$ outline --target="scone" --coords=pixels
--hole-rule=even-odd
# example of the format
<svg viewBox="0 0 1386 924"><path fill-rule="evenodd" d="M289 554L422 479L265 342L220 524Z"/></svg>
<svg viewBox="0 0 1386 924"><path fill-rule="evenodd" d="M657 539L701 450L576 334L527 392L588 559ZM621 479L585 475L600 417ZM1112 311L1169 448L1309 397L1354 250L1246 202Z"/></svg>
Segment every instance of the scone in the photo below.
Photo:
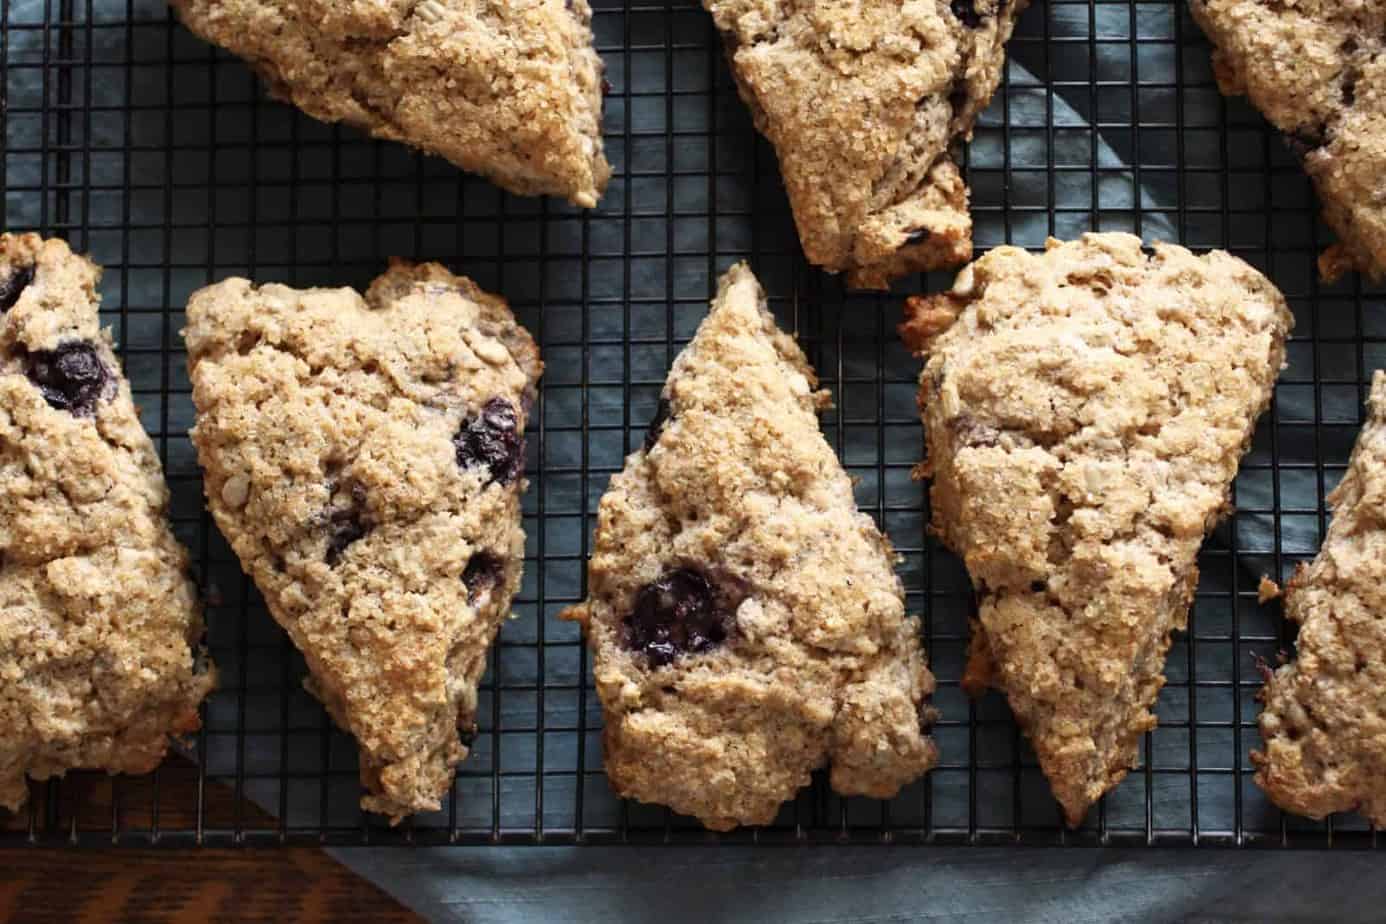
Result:
<svg viewBox="0 0 1386 924"><path fill-rule="evenodd" d="M363 808L398 819L413 812L437 809L474 730L478 682L491 644L520 584L524 549L520 502L525 458L523 433L541 366L536 346L502 301L435 264L415 266L397 262L362 295L350 289L299 290L233 278L192 295L185 332L197 419L191 436L204 469L208 507L275 617L303 653L311 674L306 686L359 742Z"/></svg>
<svg viewBox="0 0 1386 924"><path fill-rule="evenodd" d="M905 273L955 265L972 257L968 190L950 151L958 141L970 138L974 122L998 85L1004 64L1003 46L1027 0L867 0L863 3L703 0L720 30L738 86L759 130L773 142L808 261L834 272L845 272L852 287L881 289Z"/></svg>
<svg viewBox="0 0 1386 924"><path fill-rule="evenodd" d="M1300 624L1296 660L1270 673L1261 696L1265 706L1259 720L1264 750L1252 753L1257 782L1277 805L1298 814L1321 818L1333 812L1359 810L1377 827L1386 826L1386 419L1386 374L1378 370L1373 377L1366 421L1342 481L1328 497L1335 511L1319 554L1310 565L1300 567L1286 589L1285 615Z"/></svg>
<svg viewBox="0 0 1386 924"><path fill-rule="evenodd" d="M561 196L582 207L594 207L612 172L602 152L603 65L592 45L588 0L239 0L170 0L185 25L199 36L244 58L264 79L273 95L326 122L346 122L383 139L402 141L486 177L512 193Z"/></svg>
<svg viewBox="0 0 1386 924"><path fill-rule="evenodd" d="M1224 94L1246 95L1274 126L1284 132L1314 182L1322 204L1324 220L1340 238L1320 259L1320 272L1330 280L1353 267L1379 280L1386 272L1386 196L1380 183L1386 164L1386 4L1380 0L1302 0L1296 3L1268 3L1263 0L1191 0L1191 12L1215 46L1214 72Z"/></svg>
<svg viewBox="0 0 1386 924"><path fill-rule="evenodd" d="M1151 710L1161 687L1171 632L1185 627L1197 580L1196 555L1206 533L1227 510L1229 489L1257 418L1269 402L1292 321L1283 297L1263 275L1222 251L1198 257L1181 247L1157 244L1148 258L1135 236L1108 232L1065 243L1050 240L1043 256L1012 247L997 248L961 272L951 292L910 299L901 333L911 348L927 356L919 397L927 438L927 458L918 475L934 477L931 494L935 530L967 564L980 602L965 683L973 693L990 684L1005 692L1071 825L1079 825L1090 805L1118 783L1138 759L1141 735L1157 725Z"/></svg>
<svg viewBox="0 0 1386 924"><path fill-rule="evenodd" d="M936 763L936 748L927 734L934 715L926 700L935 683L925 664L915 619L907 618L891 545L855 504L851 481L819 430L815 411L829 401L794 339L778 330L751 272L743 263L726 273L708 316L674 364L643 447L630 456L600 502L587 601L563 614L582 623L595 659L595 685L605 710L605 770L617 793L695 816L711 829L767 823L817 768L831 762L831 784L840 793L889 798Z"/></svg>
<svg viewBox="0 0 1386 924"><path fill-rule="evenodd" d="M0 805L16 811L27 801L26 775L42 780L79 767L141 774L157 767L173 737L199 728L198 706L214 685L214 675L200 648L202 623L196 590L188 575L188 557L167 523L168 493L154 447L142 427L108 334L99 327L97 285L100 269L59 240L0 234Z"/></svg>

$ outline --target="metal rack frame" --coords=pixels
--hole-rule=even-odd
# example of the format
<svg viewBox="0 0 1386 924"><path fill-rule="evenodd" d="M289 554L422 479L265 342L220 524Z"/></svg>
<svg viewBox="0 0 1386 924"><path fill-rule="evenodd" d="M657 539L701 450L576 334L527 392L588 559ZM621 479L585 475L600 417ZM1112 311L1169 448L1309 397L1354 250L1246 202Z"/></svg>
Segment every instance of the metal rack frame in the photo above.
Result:
<svg viewBox="0 0 1386 924"><path fill-rule="evenodd" d="M1377 846L1377 834L1358 817L1317 824L1280 815L1251 783L1248 751L1256 745L1253 654L1270 657L1290 643L1279 614L1255 601L1259 575L1282 577L1314 552L1325 525L1324 496L1340 476L1358 426L1365 383L1386 355L1386 314L1362 279L1322 286L1313 261L1325 238L1308 183L1276 136L1244 101L1223 99L1212 80L1206 43L1178 0L1035 0L1011 41L1008 74L966 152L979 250L1004 242L1040 247L1045 236L1118 229L1231 251L1265 270L1288 296L1297 318L1288 367L1236 483L1237 511L1206 543L1190 632L1176 641L1143 764L1075 831L1065 831L1035 761L999 695L970 703L959 689L971 596L962 566L927 534L927 495L908 475L923 446L913 400L918 366L893 334L901 293L946 285L949 273L914 280L888 296L861 296L804 264L771 152L736 97L710 20L692 0L598 0L594 28L611 84L604 132L616 175L598 209L584 213L556 201L512 198L442 162L315 121L265 98L247 68L182 31L160 0L0 0L0 69L4 74L0 225L62 236L106 266L104 311L170 479L175 528L194 554L208 598L209 643L223 680L189 749L146 779L83 772L35 786L26 816L0 816L0 843L213 844L852 843ZM526 580L482 688L481 732L443 810L393 829L358 812L354 747L297 684L304 667L202 509L200 476L186 436L192 409L178 329L188 292L230 274L300 285L364 285L393 255L440 260L506 296L542 345L548 368L530 432ZM602 487L641 438L669 363L700 318L720 270L748 258L837 401L822 425L858 482L858 500L890 533L939 684L941 766L889 803L835 797L819 777L769 827L716 836L660 808L622 803L611 795L600 767L600 712L577 631L552 617L583 594L591 525Z"/></svg>

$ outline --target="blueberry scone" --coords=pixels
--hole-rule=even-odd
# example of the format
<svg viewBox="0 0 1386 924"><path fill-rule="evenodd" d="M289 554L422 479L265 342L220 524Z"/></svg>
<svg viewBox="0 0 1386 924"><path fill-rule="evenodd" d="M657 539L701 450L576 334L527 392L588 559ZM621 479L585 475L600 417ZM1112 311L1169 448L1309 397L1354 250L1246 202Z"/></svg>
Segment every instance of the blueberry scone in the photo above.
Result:
<svg viewBox="0 0 1386 924"><path fill-rule="evenodd" d="M918 474L932 477L933 524L946 543L965 559L979 600L965 683L973 693L990 684L1005 692L1071 825L1080 823L1090 805L1118 783L1138 759L1141 736L1157 724L1153 714L1172 631L1184 628L1197 581L1196 555L1205 535L1229 508L1229 488L1258 417L1270 400L1292 318L1281 295L1263 275L1222 251L1199 257L1180 247L1157 244L1149 257L1135 236L1108 232L1065 243L1050 240L1042 256L1002 246L961 271L951 292L909 300L901 336L926 359L919 398L927 439L927 459Z"/></svg>
<svg viewBox="0 0 1386 924"><path fill-rule="evenodd" d="M1386 373L1379 371L1373 376L1367 419L1342 480L1328 498L1335 512L1318 556L1307 566L1302 565L1289 583L1285 599L1285 616L1300 625L1296 660L1270 674L1261 697L1265 705L1259 721L1264 749L1251 755L1257 767L1256 781L1278 805L1294 813L1320 818L1334 812L1358 809L1378 827L1386 826L1386 446Z"/></svg>
<svg viewBox="0 0 1386 924"><path fill-rule="evenodd" d="M438 266L396 263L362 296L350 288L298 290L233 278L195 293L188 304L186 337L197 418L193 434L214 519L309 665L308 687L359 744L364 808L393 818L438 808L474 730L477 690L489 647L520 584L524 545L520 508L524 462L523 430L542 367L535 344L502 301Z"/></svg>
<svg viewBox="0 0 1386 924"><path fill-rule="evenodd" d="M1321 273L1330 279L1354 268L1380 279L1386 272L1386 192L1380 183L1386 168L1386 3L1381 0L1302 0L1293 4L1263 0L1191 0L1191 12L1215 45L1214 72L1224 94L1246 96L1288 140L1314 182L1322 204L1324 220L1340 238L1320 259Z"/></svg>
<svg viewBox="0 0 1386 924"><path fill-rule="evenodd" d="M857 511L851 481L819 430L815 411L829 401L793 338L778 330L750 269L738 264L722 280L712 310L674 364L643 447L630 456L601 499L587 601L564 614L583 623L595 660L595 684L605 710L605 769L617 793L693 815L713 830L769 822L815 769L831 762L831 784L839 792L887 798L935 764L936 750L927 733L933 717L926 700L935 683L924 662L916 621L907 617L890 545L869 517Z"/></svg>
<svg viewBox="0 0 1386 924"><path fill-rule="evenodd" d="M149 772L161 761L173 737L199 728L199 707L215 678L199 647L202 623L196 590L188 575L188 557L167 522L168 493L153 444L143 429L107 333L99 325L98 267L56 239L0 234L0 805L16 811L27 799L26 775L42 780L79 767L131 773Z"/></svg>
<svg viewBox="0 0 1386 924"><path fill-rule="evenodd" d="M348 123L381 138L408 143L520 194L561 196L582 207L594 207L611 174L600 143L604 68L592 45L588 0L198 0L170 0L185 25L199 36L244 58L262 77L273 95L324 121Z"/></svg>
<svg viewBox="0 0 1386 924"><path fill-rule="evenodd" d="M978 113L985 108L1003 73L1004 44L1027 0L868 0L855 4L816 0L801 3L704 0L722 35L735 78L759 130L774 143L805 253L811 262L834 272L845 272L850 286L886 289L891 279L911 272L955 265L970 258L972 243L967 188L950 150L958 140L969 138Z"/></svg>

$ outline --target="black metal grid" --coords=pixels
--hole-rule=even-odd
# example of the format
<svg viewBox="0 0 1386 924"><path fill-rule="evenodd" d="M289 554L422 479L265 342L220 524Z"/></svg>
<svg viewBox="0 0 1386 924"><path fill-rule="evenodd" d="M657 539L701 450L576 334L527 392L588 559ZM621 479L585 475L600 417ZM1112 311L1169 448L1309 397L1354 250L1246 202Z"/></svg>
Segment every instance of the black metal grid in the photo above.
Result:
<svg viewBox="0 0 1386 924"><path fill-rule="evenodd" d="M598 0L594 26L611 85L604 132L616 175L598 209L585 213L553 201L509 197L441 162L314 121L265 98L247 69L182 31L159 0L0 0L0 61L4 74L3 227L61 235L105 265L104 310L171 482L176 530L193 551L208 591L209 642L223 678L193 746L146 779L81 773L35 787L27 817L0 819L0 843L433 843L812 842L1376 846L1377 836L1357 817L1317 824L1280 815L1252 785L1246 752L1256 744L1253 654L1272 655L1288 641L1278 613L1255 602L1259 575L1283 576L1315 550L1325 525L1324 494L1339 478L1357 429L1365 381L1386 356L1386 313L1356 276L1329 288L1316 281L1313 259L1324 240L1309 185L1275 135L1244 102L1223 100L1212 81L1206 42L1175 0L1035 0L1011 41L1008 74L967 153L978 248L1111 229L1230 250L1266 270L1290 298L1298 323L1281 383L1236 483L1238 511L1207 541L1190 633L1176 640L1144 762L1075 832L1064 831L1044 780L997 694L971 704L959 690L971 593L962 566L926 534L926 496L908 476L923 447L913 399L917 365L893 335L900 296L859 296L804 264L773 159L735 95L710 21L692 0ZM304 667L203 512L180 330L188 292L233 273L299 285L364 285L391 255L440 260L506 296L542 345L548 368L530 435L526 576L515 620L504 627L482 693L481 732L443 810L391 829L359 812L354 747L297 683ZM553 615L582 594L592 516L606 480L641 437L669 362L698 322L722 268L749 258L782 321L799 335L837 404L822 424L858 481L858 500L892 535L939 683L941 766L889 803L834 797L819 778L766 828L716 836L661 809L616 801L600 771L600 713L576 630ZM897 288L943 286L944 275Z"/></svg>

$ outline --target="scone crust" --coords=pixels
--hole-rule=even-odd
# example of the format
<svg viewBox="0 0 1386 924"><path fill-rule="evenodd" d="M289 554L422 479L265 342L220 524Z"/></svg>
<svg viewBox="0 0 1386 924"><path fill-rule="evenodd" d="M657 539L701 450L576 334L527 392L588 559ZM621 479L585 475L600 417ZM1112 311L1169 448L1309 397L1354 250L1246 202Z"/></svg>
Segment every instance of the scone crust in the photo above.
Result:
<svg viewBox="0 0 1386 924"><path fill-rule="evenodd" d="M1276 804L1297 814L1320 818L1334 812L1360 810L1376 827L1386 826L1386 647L1386 449L1386 373L1377 370L1373 376L1366 421L1341 482L1328 497L1335 512L1319 553L1312 563L1300 567L1287 586L1284 615L1300 625L1296 659L1270 674L1261 695L1264 705L1259 721L1264 749L1252 753L1257 782Z"/></svg>
<svg viewBox="0 0 1386 924"><path fill-rule="evenodd" d="M0 234L0 281L31 267L34 276L10 309L0 312L0 805L16 811L27 801L26 775L43 780L80 767L132 773L149 772L162 760L172 737L198 729L198 707L215 680L199 648L202 624L196 591L188 575L188 558L167 522L168 493L154 447L142 427L108 333L99 327L98 267L57 239ZM112 378L89 415L51 406L25 372L34 355L74 341L89 343Z"/></svg>
<svg viewBox="0 0 1386 924"><path fill-rule="evenodd" d="M972 224L968 210L968 191L949 149L970 135L978 113L986 106L1003 73L1003 47L1026 0L869 0L863 3L813 0L803 3L703 0L720 30L743 99L752 111L758 129L774 143L805 253L812 263L845 274L853 287L881 289L905 273L956 265L970 258Z"/></svg>
<svg viewBox="0 0 1386 924"><path fill-rule="evenodd" d="M1320 258L1321 273L1330 280L1353 267L1379 280L1386 274L1386 195L1380 181L1386 170L1386 4L1378 0L1299 0L1293 3L1268 3L1263 0L1191 0L1191 12L1215 46L1214 71L1222 91L1230 95L1244 94L1286 137L1316 185L1323 208L1323 218L1341 239Z"/></svg>
<svg viewBox="0 0 1386 924"><path fill-rule="evenodd" d="M1205 535L1228 508L1229 485L1272 391L1292 319L1282 296L1262 274L1222 251L1198 257L1181 247L1157 244L1149 257L1135 236L1107 232L1066 243L1051 240L1042 256L1012 247L999 247L961 272L952 292L911 300L902 333L910 347L927 356L920 392L935 529L966 563L980 599L967 678L970 686L995 685L1006 692L1071 826L1137 762L1141 735L1157 724L1151 708L1159 693L1171 631L1184 628L1197 580L1196 554Z"/></svg>
<svg viewBox="0 0 1386 924"><path fill-rule="evenodd" d="M481 0L170 0L185 25L199 36L246 59L265 79L272 94L327 122L346 122L382 138L404 142L440 156L517 194L561 196L583 207L594 207L612 172L602 152L603 65L593 47L588 0Z"/></svg>
<svg viewBox="0 0 1386 924"><path fill-rule="evenodd" d="M926 700L935 683L925 665L916 621L907 617L890 545L869 517L857 511L850 480L819 429L815 410L829 400L794 339L778 330L751 271L743 263L726 273L709 316L675 362L663 392L670 412L651 443L632 454L601 500L586 603L564 614L583 622L594 655L596 687L605 709L605 770L621 795L667 805L716 829L769 822L816 768L831 763L831 783L838 792L887 798L935 764L936 750L926 731L933 718ZM672 568L697 567L740 600L725 644L659 665L627 644L625 621L642 589Z"/></svg>
<svg viewBox="0 0 1386 924"><path fill-rule="evenodd" d="M437 265L396 263L362 295L351 289L294 289L233 278L195 293L188 306L187 342L197 422L191 435L204 469L208 503L217 524L310 666L309 688L361 746L362 807L398 819L413 812L437 809L467 751L458 735L474 728L477 690L488 649L521 582L524 545L519 506L524 479L493 480L484 467L460 464L454 438L492 400L506 403L523 431L541 366L535 345L502 301ZM463 576L476 555L499 561L497 583L469 587Z"/></svg>

